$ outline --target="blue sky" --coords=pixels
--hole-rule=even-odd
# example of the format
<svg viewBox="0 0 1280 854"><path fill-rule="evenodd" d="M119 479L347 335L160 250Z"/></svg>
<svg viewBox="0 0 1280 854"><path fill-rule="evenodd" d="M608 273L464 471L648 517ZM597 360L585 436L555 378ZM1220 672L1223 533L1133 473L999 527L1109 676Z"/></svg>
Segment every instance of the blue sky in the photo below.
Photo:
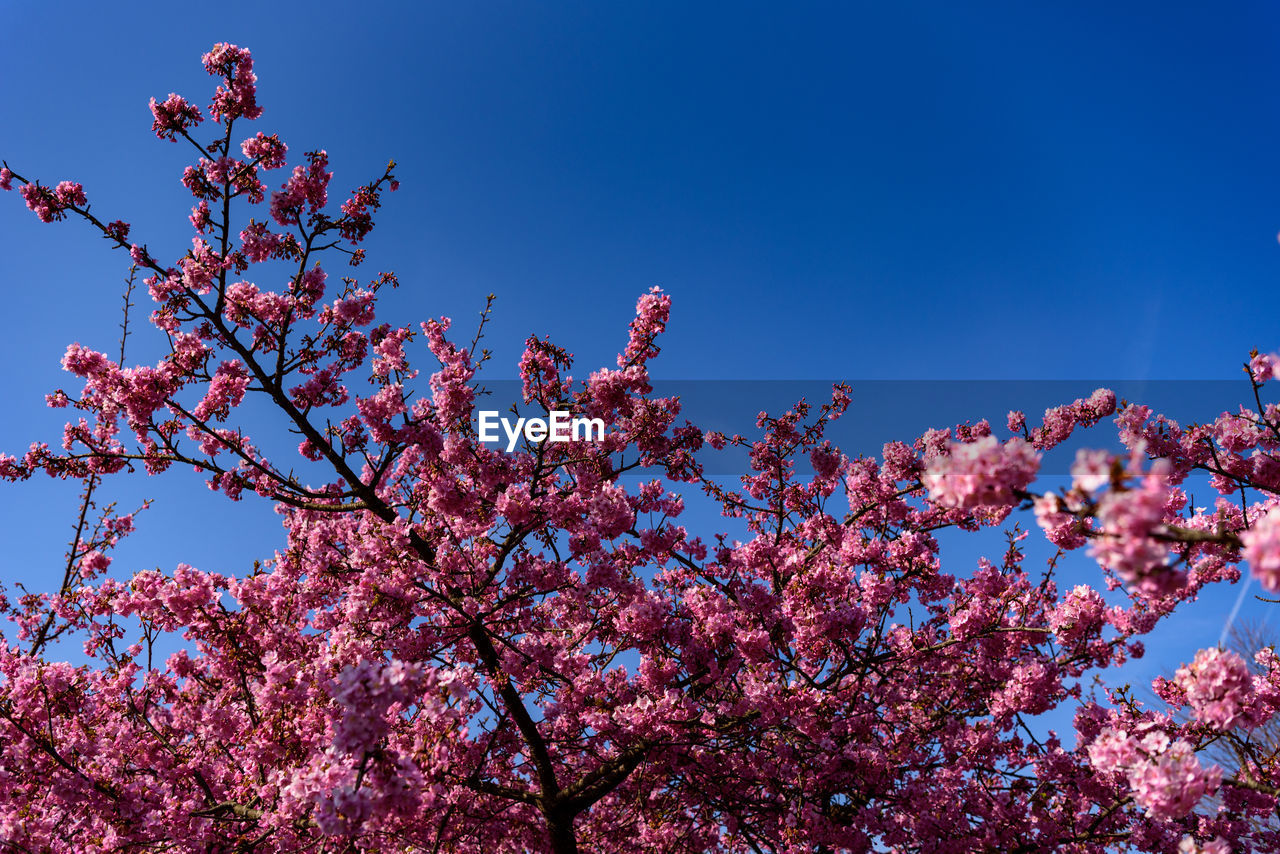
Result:
<svg viewBox="0 0 1280 854"><path fill-rule="evenodd" d="M368 247L372 268L397 270L404 285L383 308L387 320L452 315L466 329L490 291L498 297L488 345L496 351L493 376L510 376L525 336L545 333L580 357L580 374L613 361L638 294L659 284L676 302L657 375L683 379L1080 379L1085 394L1101 379L1233 379L1251 347L1277 350L1280 267L1280 12L1273 4L947 3L605 3L231 4L214 14L180 3L30 5L8 9L0 60L3 100L0 155L29 177L82 180L99 213L128 220L161 256L176 256L189 244L188 197L177 182L187 151L151 137L147 99L174 91L205 104L211 88L198 59L217 40L254 50L265 132L278 131L295 153L326 147L339 189L357 186L395 157L404 189L390 198ZM0 199L0 277L7 285L0 349L0 450L58 438L59 414L42 411L43 394L66 381L57 363L70 340L113 350L124 261L75 225L41 226L14 195ZM260 504L232 508L179 477L119 486L122 501L153 495L160 503L126 554L137 568L185 561L233 572L275 546L279 528ZM9 537L0 578L52 579L74 506L74 491L36 482L0 491ZM238 536L210 535L212 513L236 527ZM141 333L130 345L138 361L155 352Z"/></svg>

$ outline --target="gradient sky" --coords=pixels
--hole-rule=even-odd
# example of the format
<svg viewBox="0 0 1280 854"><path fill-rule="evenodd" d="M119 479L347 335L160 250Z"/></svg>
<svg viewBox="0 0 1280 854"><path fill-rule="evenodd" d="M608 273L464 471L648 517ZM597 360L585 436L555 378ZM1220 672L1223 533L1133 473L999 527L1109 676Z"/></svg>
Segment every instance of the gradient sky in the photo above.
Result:
<svg viewBox="0 0 1280 854"><path fill-rule="evenodd" d="M338 190L362 184L395 157L403 189L389 199L368 247L372 269L396 269L404 287L383 305L387 320L452 315L467 329L490 291L498 296L490 338L496 376L509 376L526 335L548 335L580 357L580 375L613 360L638 294L658 284L675 299L657 376L688 379L1234 379L1251 348L1279 348L1280 266L1280 11L1274 4L1126 3L427 3L7 4L0 53L0 156L29 177L82 180L98 214L128 220L160 257L175 257L189 244L188 197L177 181L188 152L151 136L147 100L176 91L204 105L211 88L198 59L217 40L253 49L265 132L279 132L294 153L326 147ZM19 453L33 438L57 442L59 417L42 409L43 394L66 381L57 364L70 340L113 351L124 261L76 224L41 226L15 196L0 198L0 278L4 283L0 450ZM178 477L119 486L121 500L160 500L120 565L172 567L179 559L234 573L279 542L277 522L259 503L232 507ZM0 490L9 545L0 561L0 579L52 580L75 503L72 490L35 482ZM1214 642L1229 592L1195 615L1198 643ZM129 347L138 361L156 352L141 328Z"/></svg>

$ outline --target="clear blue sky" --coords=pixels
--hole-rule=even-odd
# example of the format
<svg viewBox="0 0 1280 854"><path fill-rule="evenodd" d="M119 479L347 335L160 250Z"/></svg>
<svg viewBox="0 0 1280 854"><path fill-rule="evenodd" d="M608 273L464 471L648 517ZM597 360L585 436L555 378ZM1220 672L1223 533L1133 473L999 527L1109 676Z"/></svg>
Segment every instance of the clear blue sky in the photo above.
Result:
<svg viewBox="0 0 1280 854"><path fill-rule="evenodd" d="M176 91L204 105L211 89L198 57L218 40L253 49L265 113L257 128L279 132L294 152L327 148L338 188L355 187L395 157L404 189L388 201L369 247L372 268L397 270L404 285L383 311L388 320L451 314L467 327L489 291L499 297L489 344L496 351L495 376L510 376L523 338L546 333L581 357L580 374L612 361L638 293L658 284L676 303L658 374L670 378L1191 379L1236 377L1249 348L1280 348L1280 49L1280 11L1273 4L1105 3L335 3L10 4L0 40L0 155L30 177L82 180L98 213L128 220L162 258L188 247L187 196L177 182L187 151L151 137L147 99ZM0 277L4 282L0 449L18 452L34 439L57 440L58 413L41 412L43 393L65 382L57 363L70 340L112 350L124 260L75 224L42 227L14 195L0 198ZM216 499L153 481L121 490L162 499L134 567L227 561L231 572L275 543L275 521L258 506L232 510L245 537L210 541L204 513L224 512ZM0 491L9 537L0 578L49 578L75 502L68 491L37 483ZM139 336L132 351L140 360L155 351Z"/></svg>

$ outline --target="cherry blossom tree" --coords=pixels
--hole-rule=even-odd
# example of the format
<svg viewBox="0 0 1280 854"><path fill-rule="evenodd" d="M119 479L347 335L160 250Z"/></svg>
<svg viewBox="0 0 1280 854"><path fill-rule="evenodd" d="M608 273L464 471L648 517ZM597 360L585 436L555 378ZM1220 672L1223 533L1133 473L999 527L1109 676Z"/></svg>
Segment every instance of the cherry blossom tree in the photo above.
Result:
<svg viewBox="0 0 1280 854"><path fill-rule="evenodd" d="M203 59L217 89L204 109L175 94L151 103L154 135L194 149L182 181L194 198L192 248L167 263L122 221L99 218L80 182L41 183L4 164L0 188L15 189L41 221L78 220L126 253L154 303L151 322L170 345L157 364L136 366L73 343L62 364L83 386L50 394L49 405L74 411L58 449L39 442L21 457L0 456L0 476L15 481L43 474L82 482L86 497L60 589L3 600L11 626L0 645L0 837L9 851L583 851L1210 852L1275 850L1280 768L1272 739L1252 737L1280 709L1280 658L1263 648L1251 668L1236 652L1206 649L1156 686L1160 708L1124 691L1086 691L1090 678L1142 653L1141 637L1208 584L1237 581L1244 563L1270 592L1280 592L1280 409L1262 400L1278 360L1253 354L1251 405L1188 428L1102 390L1031 420L1013 411L1004 439L984 420L885 445L878 458L849 458L824 435L850 402L843 385L823 404L760 417L757 436L727 436L681 422L679 400L657 396L649 379L671 304L658 289L641 296L616 363L575 381L566 350L531 337L519 362L524 405L603 419L605 438L502 448L477 439L483 324L466 347L445 317L401 326L377 317L378 293L397 284L393 273L357 276L383 195L397 189L393 163L334 207L326 152L306 152L280 180L290 154L278 135L243 130L261 115L249 51L219 43ZM111 572L111 549L135 527L134 515L96 509L94 490L131 471L157 475L192 467L230 500L256 500L283 515L287 539L272 558L234 577L180 564L171 571ZM1035 491L1043 453L1109 418L1128 452L1081 451L1062 494ZM978 566L943 568L938 533L1008 528L1006 549ZM681 489L716 502L746 539L687 530ZM750 469L732 489L704 472L704 459L729 445L748 450ZM1058 590L1054 569L1073 550L1095 559L1099 583ZM1219 496L1212 509L1190 507L1182 485L1193 472L1207 473ZM1045 734L1032 718L1060 706L1076 710L1074 735ZM256 404L278 414L289 434L252 437L248 414ZM1029 560L1022 518L1051 544L1048 563ZM81 639L88 664L56 661L52 641ZM1239 761L1229 774L1206 758L1227 744ZM175 636L182 648L160 661L156 649Z"/></svg>

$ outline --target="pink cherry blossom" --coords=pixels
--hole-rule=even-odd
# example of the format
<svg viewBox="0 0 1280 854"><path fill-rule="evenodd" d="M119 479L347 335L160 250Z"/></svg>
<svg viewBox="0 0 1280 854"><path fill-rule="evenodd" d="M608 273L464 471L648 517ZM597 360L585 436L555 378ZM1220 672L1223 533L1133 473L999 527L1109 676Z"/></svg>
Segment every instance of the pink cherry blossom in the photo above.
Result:
<svg viewBox="0 0 1280 854"><path fill-rule="evenodd" d="M1090 552L1102 565L1114 570L1121 579L1145 594L1155 596L1165 595L1182 587L1185 581L1182 575L1167 565L1169 550L1167 543L1161 538L1166 529L1165 520L1170 499L1167 464L1158 461L1136 489L1110 489L1098 503L1097 515L1102 527L1101 535L1091 541Z"/></svg>
<svg viewBox="0 0 1280 854"><path fill-rule="evenodd" d="M1252 525L1239 536L1243 545L1242 557L1248 562L1251 572L1258 580L1264 589L1272 593L1280 593L1280 506L1272 506L1263 514L1253 521Z"/></svg>
<svg viewBox="0 0 1280 854"><path fill-rule="evenodd" d="M189 103L179 95L171 93L164 102L159 102L153 97L149 103L154 119L152 129L159 138L176 141L176 135L196 126L203 121L203 117L197 107Z"/></svg>
<svg viewBox="0 0 1280 854"><path fill-rule="evenodd" d="M148 361L73 343L62 360L72 385L45 398L69 416L60 437L0 457L0 478L77 480L84 489L75 537L46 590L0 592L0 839L30 851L644 852L1202 852L1274 850L1280 755L1254 734L1280 707L1280 657L1263 648L1251 668L1236 654L1208 649L1140 700L1113 669L1144 653L1143 639L1212 584L1237 582L1242 557L1268 590L1279 593L1280 408L1246 382L1246 407L1187 427L1105 390L1047 409L1039 425L1012 410L1005 442L981 419L886 441L877 457L841 448L828 427L850 407L849 386L759 417L739 433L686 422L681 400L653 391L673 300L658 288L643 294L609 364L576 368L569 348L535 333L505 366L448 318L391 318L394 273L354 276L376 217L422 197L397 195L392 163L331 203L329 157L320 149L293 158L280 136L242 128L261 114L250 52L219 43L203 59L215 88L207 116L178 94L151 104L154 135L193 146L181 180L193 195L191 248L167 257L161 237L129 243L130 225L89 211L80 183L41 184L5 167L0 176L44 222L76 218L128 254L154 302ZM126 476L179 477L193 470L215 492L282 521L280 548L255 565L209 571L182 563L154 568L114 549L148 517L111 508L99 492ZM604 439L498 447L478 441L475 418L493 376L520 376L516 406L562 408L606 422ZM1065 484L1040 468L1041 456L1085 429L1101 448L1118 438L1130 452L1081 451ZM710 475L718 455L740 452L745 466L736 480ZM1074 734L1050 732L1041 714L1074 710ZM1185 477L1208 474L1210 496L1192 508ZM293 167L269 199L260 173ZM1067 551L1087 545L1102 567L1072 564ZM1274 360L1254 357L1253 380L1273 379ZM1204 757L1217 748L1243 759L1225 770ZM64 643L80 643L82 664L62 662Z"/></svg>
<svg viewBox="0 0 1280 854"><path fill-rule="evenodd" d="M1183 817L1204 797L1215 792L1220 783L1221 771L1215 766L1205 769L1198 760L1192 747L1188 742L1180 740L1155 756L1139 759L1127 772L1128 781L1133 791L1135 800L1147 810L1148 815L1156 818L1171 819Z"/></svg>
<svg viewBox="0 0 1280 854"><path fill-rule="evenodd" d="M993 436L988 435L969 443L953 443L946 454L935 456L928 464L922 480L932 499L943 506L964 509L987 505L1008 505L1018 501L1015 492L1029 485L1038 470L1040 456L1021 438L1015 437L1002 444Z"/></svg>
<svg viewBox="0 0 1280 854"><path fill-rule="evenodd" d="M1178 847L1178 854L1231 854L1231 849L1227 842L1220 837L1200 845L1196 843L1192 836L1184 836Z"/></svg>
<svg viewBox="0 0 1280 854"><path fill-rule="evenodd" d="M1248 713L1253 691L1252 677L1246 663L1234 652L1214 648L1198 651L1193 663L1177 670L1175 681L1184 692L1196 719L1217 729L1224 730L1249 721Z"/></svg>

